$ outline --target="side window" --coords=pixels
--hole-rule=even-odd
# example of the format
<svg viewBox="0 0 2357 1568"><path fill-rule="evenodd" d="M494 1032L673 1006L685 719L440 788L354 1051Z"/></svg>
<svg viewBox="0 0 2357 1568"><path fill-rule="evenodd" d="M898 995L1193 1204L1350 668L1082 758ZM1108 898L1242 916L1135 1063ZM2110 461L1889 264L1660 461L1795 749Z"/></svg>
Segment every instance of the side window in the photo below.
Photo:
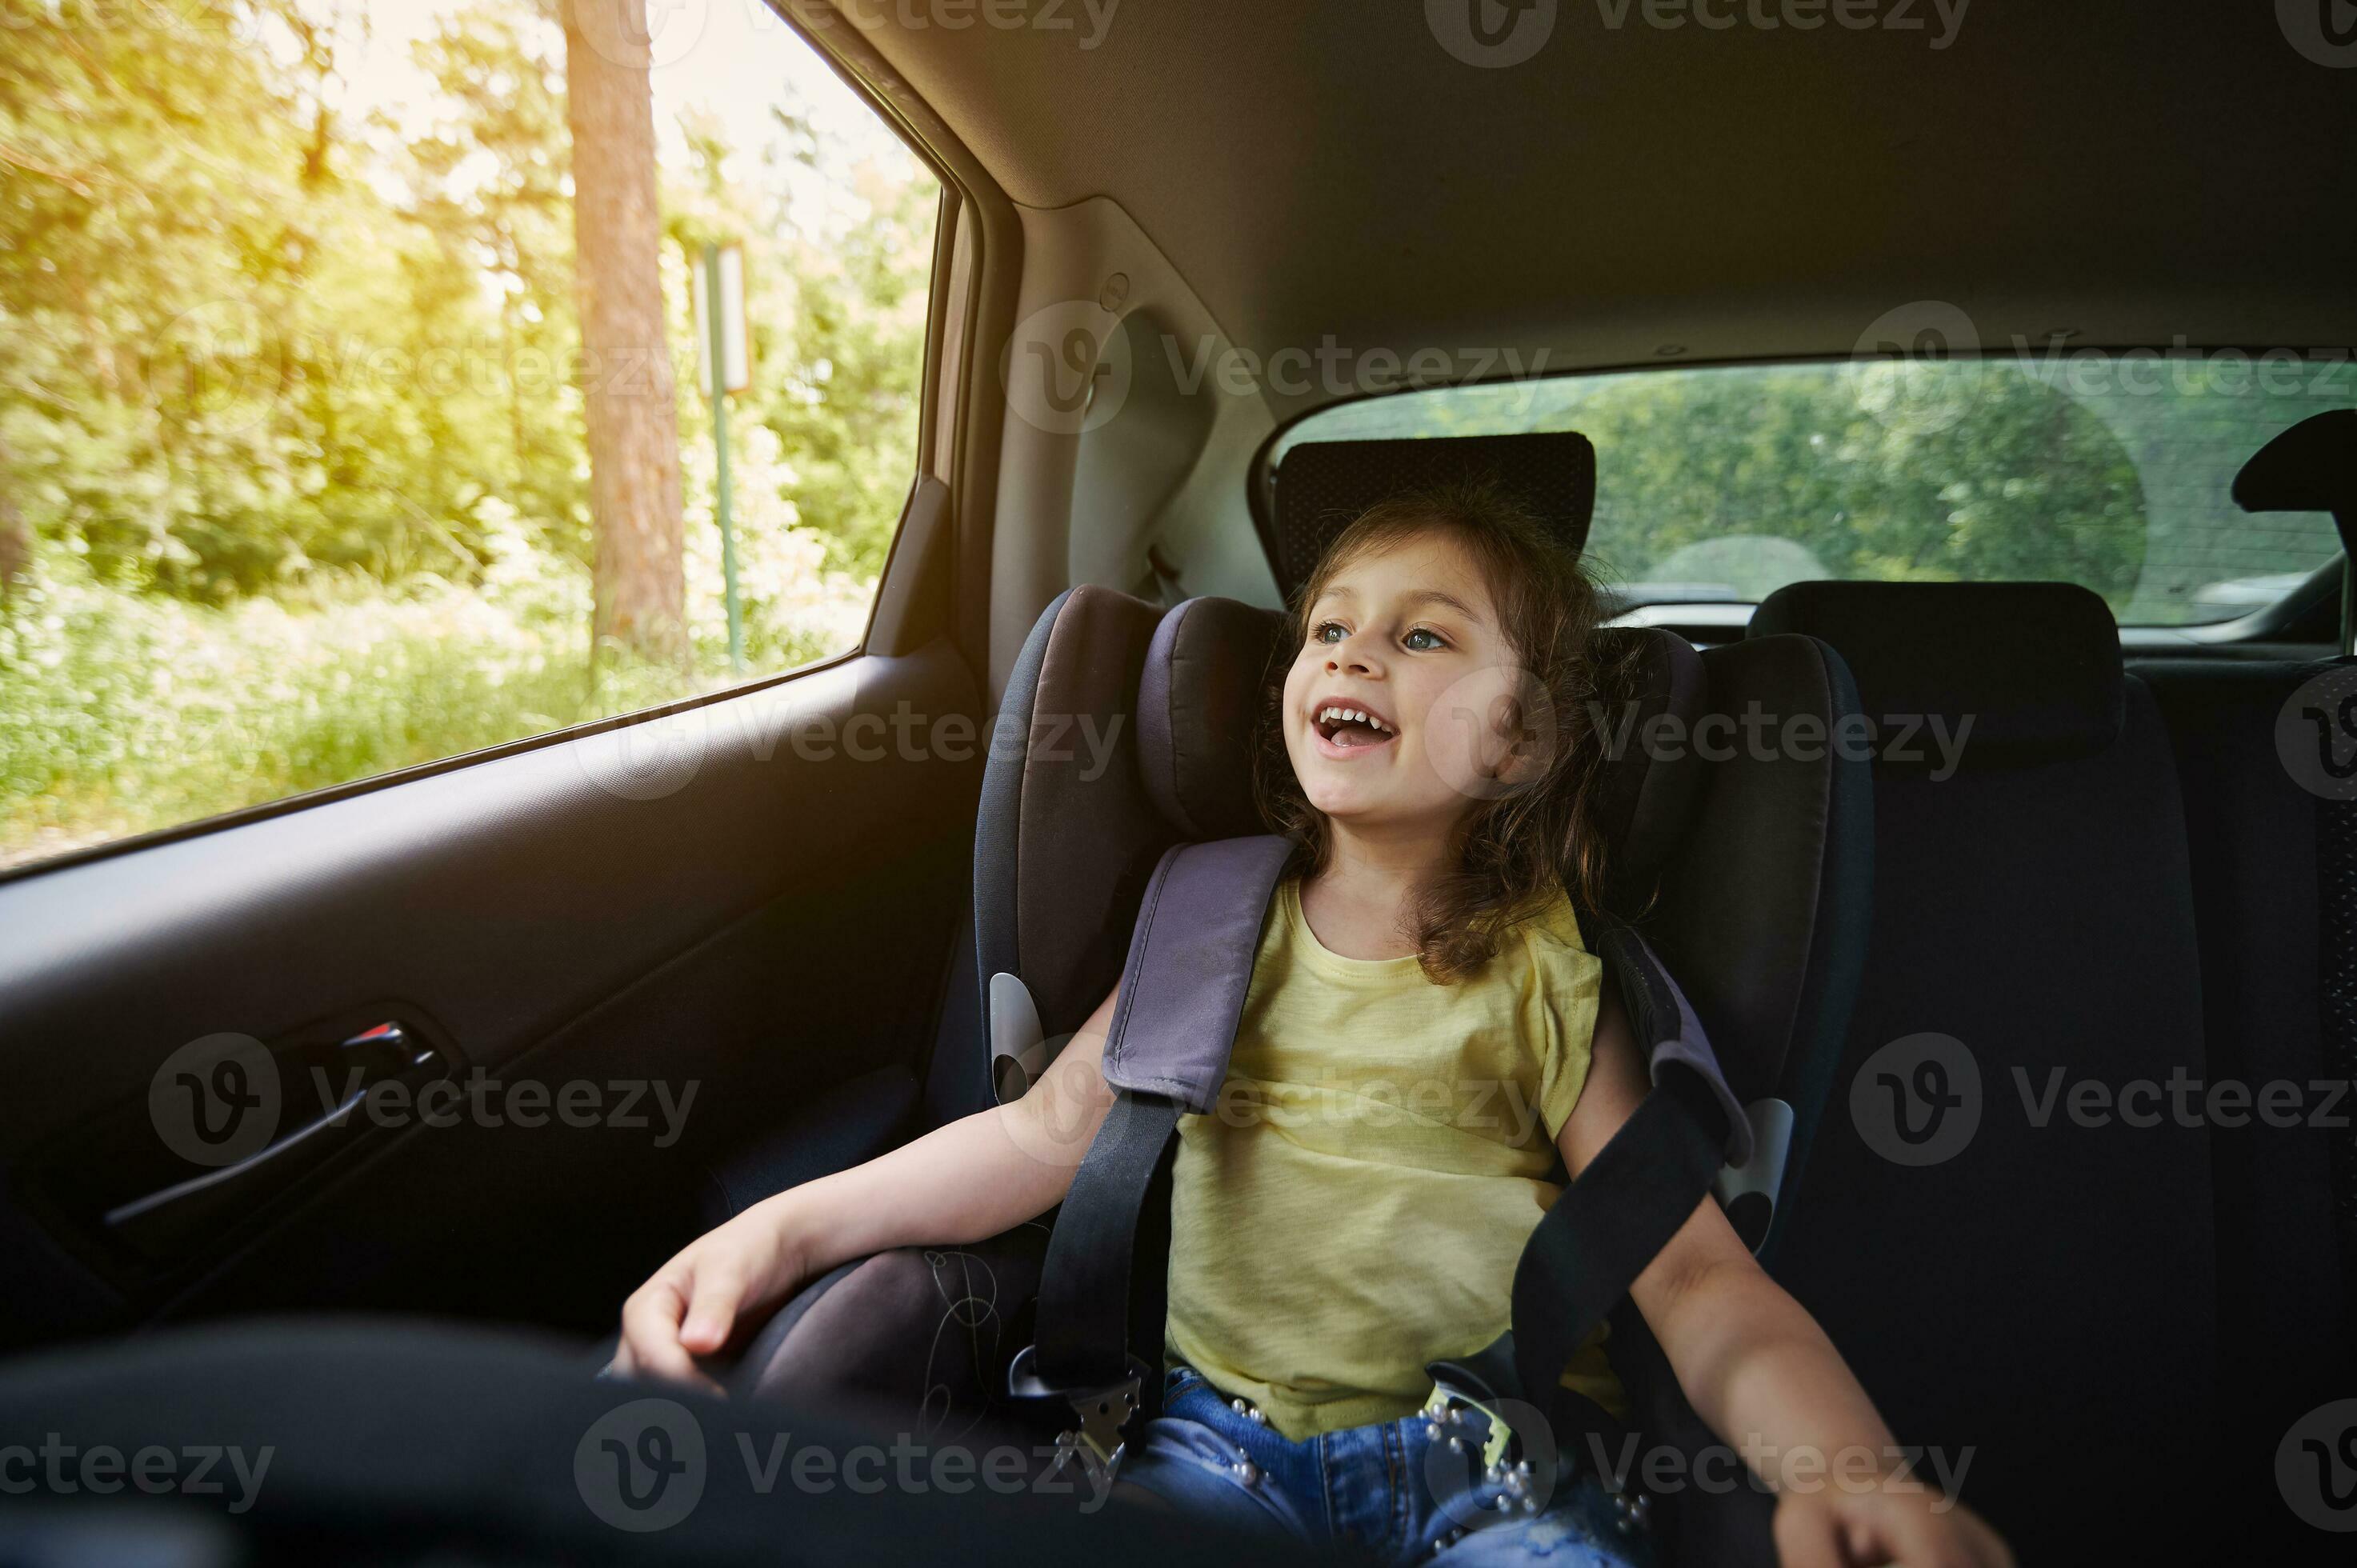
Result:
<svg viewBox="0 0 2357 1568"><path fill-rule="evenodd" d="M671 5L651 0L53 0L14 8L0 77L0 868L718 689L856 649L916 461L937 183L807 44L761 4ZM716 411L705 371L717 328L726 388Z"/></svg>

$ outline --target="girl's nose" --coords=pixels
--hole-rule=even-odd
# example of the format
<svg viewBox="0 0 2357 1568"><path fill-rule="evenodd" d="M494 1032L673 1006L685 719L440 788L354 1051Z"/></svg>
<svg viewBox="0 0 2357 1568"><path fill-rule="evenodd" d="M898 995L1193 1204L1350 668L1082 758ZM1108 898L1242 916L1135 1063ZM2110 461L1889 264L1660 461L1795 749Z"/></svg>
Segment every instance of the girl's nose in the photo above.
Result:
<svg viewBox="0 0 2357 1568"><path fill-rule="evenodd" d="M1370 675L1380 674L1381 667L1378 658L1363 639L1356 636L1345 639L1343 643L1331 646L1326 663L1329 673L1352 672Z"/></svg>

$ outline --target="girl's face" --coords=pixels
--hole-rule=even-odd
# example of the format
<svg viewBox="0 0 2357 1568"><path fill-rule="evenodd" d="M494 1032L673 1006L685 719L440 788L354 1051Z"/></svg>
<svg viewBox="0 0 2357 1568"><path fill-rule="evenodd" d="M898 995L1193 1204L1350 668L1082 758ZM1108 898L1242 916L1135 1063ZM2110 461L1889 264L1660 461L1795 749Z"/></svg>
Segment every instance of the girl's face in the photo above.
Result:
<svg viewBox="0 0 2357 1568"><path fill-rule="evenodd" d="M1308 803L1329 819L1356 830L1447 832L1478 800L1501 794L1529 770L1529 746L1517 750L1503 727L1511 699L1529 690L1481 574L1461 545L1444 533L1434 532L1359 553L1333 576L1306 614L1307 635L1285 682L1283 720L1286 750Z"/></svg>

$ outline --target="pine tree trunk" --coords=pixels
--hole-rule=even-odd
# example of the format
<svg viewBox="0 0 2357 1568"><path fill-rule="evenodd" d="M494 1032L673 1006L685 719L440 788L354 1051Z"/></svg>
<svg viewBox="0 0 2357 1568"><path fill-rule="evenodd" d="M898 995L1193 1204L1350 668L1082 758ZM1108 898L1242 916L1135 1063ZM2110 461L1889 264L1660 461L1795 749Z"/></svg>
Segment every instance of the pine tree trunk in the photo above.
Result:
<svg viewBox="0 0 2357 1568"><path fill-rule="evenodd" d="M661 240L646 0L564 0L584 386L595 542L593 635L600 650L614 642L664 663L684 664L686 654L679 434L659 263Z"/></svg>
<svg viewBox="0 0 2357 1568"><path fill-rule="evenodd" d="M5 441L0 441L0 607L6 606L17 579L30 572L32 551L31 532L15 499L15 482L11 468L11 454Z"/></svg>

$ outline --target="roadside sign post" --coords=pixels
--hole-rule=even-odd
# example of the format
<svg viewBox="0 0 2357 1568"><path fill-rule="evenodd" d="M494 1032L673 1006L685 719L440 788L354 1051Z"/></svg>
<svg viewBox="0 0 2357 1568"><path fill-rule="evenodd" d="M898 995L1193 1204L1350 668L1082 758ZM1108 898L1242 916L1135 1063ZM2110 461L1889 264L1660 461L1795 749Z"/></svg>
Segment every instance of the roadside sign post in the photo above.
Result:
<svg viewBox="0 0 2357 1568"><path fill-rule="evenodd" d="M741 673L745 668L742 623L732 517L732 485L728 440L727 400L730 394L747 390L750 383L741 245L708 243L704 247L696 301L705 390L711 401L716 461L716 519L721 538L729 659L732 671Z"/></svg>

